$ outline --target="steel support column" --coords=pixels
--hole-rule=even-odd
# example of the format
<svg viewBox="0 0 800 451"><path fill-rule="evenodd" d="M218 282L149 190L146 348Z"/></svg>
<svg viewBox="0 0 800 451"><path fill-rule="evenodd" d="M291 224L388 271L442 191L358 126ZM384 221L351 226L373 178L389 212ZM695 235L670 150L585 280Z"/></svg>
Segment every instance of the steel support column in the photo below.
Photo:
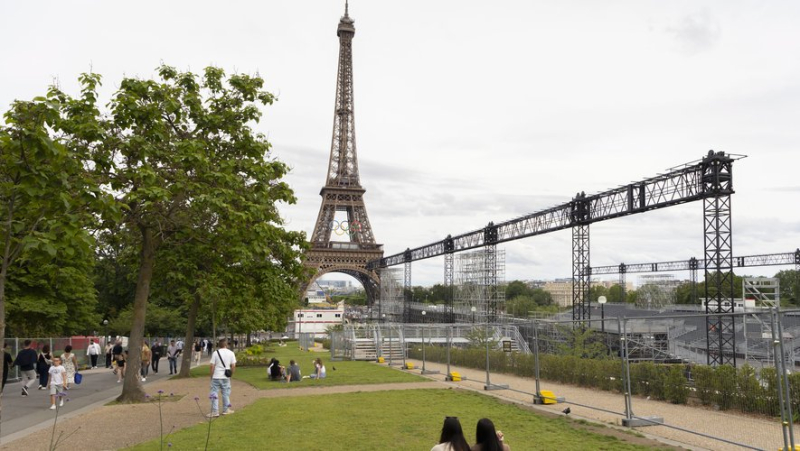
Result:
<svg viewBox="0 0 800 451"><path fill-rule="evenodd" d="M497 233L497 229L491 221L484 230L485 254L485 260L484 260L486 312L487 323L497 322L498 308L497 265L496 253Z"/></svg>
<svg viewBox="0 0 800 451"><path fill-rule="evenodd" d="M733 267L731 197L733 193L732 178L732 159L723 153L710 152L703 160L703 185L706 196L703 200L704 214L705 287L706 313L732 313L734 309L734 280ZM735 325L734 316L707 316L707 361L709 365L729 364L736 367Z"/></svg>
<svg viewBox="0 0 800 451"><path fill-rule="evenodd" d="M591 202L587 201L585 193L581 192L569 203L570 215L570 221L572 225L572 298L573 302L572 311L572 318L576 321L588 320L591 316L589 294L591 270L590 265L590 256L589 227L592 217Z"/></svg>
<svg viewBox="0 0 800 451"><path fill-rule="evenodd" d="M697 305L698 303L697 293L698 273L698 262L696 258L692 257L689 261L689 265L691 286L691 298L692 304Z"/></svg>
<svg viewBox="0 0 800 451"><path fill-rule="evenodd" d="M627 266L623 263L619 265L619 283L621 290L621 302L626 302L626 282Z"/></svg>
<svg viewBox="0 0 800 451"><path fill-rule="evenodd" d="M444 243L445 248L444 261L444 277L445 299L444 299L446 307L445 316L445 322L451 323L455 322L454 308L453 304L454 300L454 242L449 234Z"/></svg>
<svg viewBox="0 0 800 451"><path fill-rule="evenodd" d="M407 323L411 322L411 318L410 305L412 300L411 269L412 260L409 249L406 252L406 259L404 263L404 273L403 296L404 300L403 307L403 322Z"/></svg>
<svg viewBox="0 0 800 451"><path fill-rule="evenodd" d="M795 285L793 288L792 293L796 304L800 306L800 249L797 249L794 254L795 270Z"/></svg>
<svg viewBox="0 0 800 451"><path fill-rule="evenodd" d="M572 228L572 263L573 277L572 294L573 302L572 319L578 321L589 320L591 317L589 297L590 281L590 274L588 270L590 258L589 233L589 224L585 225L577 225Z"/></svg>

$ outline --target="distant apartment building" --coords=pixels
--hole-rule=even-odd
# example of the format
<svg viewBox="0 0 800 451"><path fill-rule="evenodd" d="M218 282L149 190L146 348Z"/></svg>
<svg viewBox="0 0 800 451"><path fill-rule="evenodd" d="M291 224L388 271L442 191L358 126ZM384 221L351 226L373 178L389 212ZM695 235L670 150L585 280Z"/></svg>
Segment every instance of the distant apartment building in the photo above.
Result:
<svg viewBox="0 0 800 451"><path fill-rule="evenodd" d="M542 289L550 293L553 299L553 302L560 307L568 307L572 306L572 278L567 278L565 279L557 279L545 282ZM597 280L591 282L590 287L601 286L609 288L619 283L615 281L601 281ZM626 291L633 290L633 284L630 282L626 282ZM597 300L591 300L591 302L595 302Z"/></svg>

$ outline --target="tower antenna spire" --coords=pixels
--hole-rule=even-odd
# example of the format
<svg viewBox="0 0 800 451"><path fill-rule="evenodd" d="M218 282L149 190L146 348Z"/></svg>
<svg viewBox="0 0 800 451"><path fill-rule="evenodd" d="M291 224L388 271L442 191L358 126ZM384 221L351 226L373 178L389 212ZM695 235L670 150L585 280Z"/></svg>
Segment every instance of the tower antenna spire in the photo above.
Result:
<svg viewBox="0 0 800 451"><path fill-rule="evenodd" d="M346 0L345 11L345 17L349 17L348 11L349 9L349 5L348 0Z"/></svg>

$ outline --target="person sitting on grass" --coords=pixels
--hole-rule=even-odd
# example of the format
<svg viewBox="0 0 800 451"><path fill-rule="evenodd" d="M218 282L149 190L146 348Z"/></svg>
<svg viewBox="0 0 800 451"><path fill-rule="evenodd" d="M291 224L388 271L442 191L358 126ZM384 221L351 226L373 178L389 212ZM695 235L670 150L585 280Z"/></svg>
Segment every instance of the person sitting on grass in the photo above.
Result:
<svg viewBox="0 0 800 451"><path fill-rule="evenodd" d="M470 451L470 447L467 442L463 434L463 430L457 417L446 417L442 427L439 443L432 448L431 451Z"/></svg>
<svg viewBox="0 0 800 451"><path fill-rule="evenodd" d="M507 444L503 443L503 432L495 430L495 427L491 420L484 418L478 421L476 429L476 444L471 447L471 451L510 451L510 448Z"/></svg>
<svg viewBox="0 0 800 451"><path fill-rule="evenodd" d="M326 377L326 370L320 358L318 358L314 360L315 369L314 373L310 375L311 378L316 379L321 379Z"/></svg>
<svg viewBox="0 0 800 451"><path fill-rule="evenodd" d="M278 381L282 380L285 376L285 367L281 366L279 360L272 358L269 365L267 370L268 376L271 381Z"/></svg>
<svg viewBox="0 0 800 451"><path fill-rule="evenodd" d="M290 365L286 373L286 382L298 382L302 380L300 368L299 367L294 360L290 360Z"/></svg>

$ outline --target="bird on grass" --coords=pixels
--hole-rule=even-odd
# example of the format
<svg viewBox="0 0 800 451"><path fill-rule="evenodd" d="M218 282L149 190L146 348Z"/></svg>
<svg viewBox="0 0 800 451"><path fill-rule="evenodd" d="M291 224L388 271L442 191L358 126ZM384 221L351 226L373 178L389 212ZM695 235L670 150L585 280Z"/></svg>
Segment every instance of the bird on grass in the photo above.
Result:
<svg viewBox="0 0 800 451"><path fill-rule="evenodd" d="M571 412L571 411L570 407L568 407L562 411L565 415L569 415Z"/></svg>

